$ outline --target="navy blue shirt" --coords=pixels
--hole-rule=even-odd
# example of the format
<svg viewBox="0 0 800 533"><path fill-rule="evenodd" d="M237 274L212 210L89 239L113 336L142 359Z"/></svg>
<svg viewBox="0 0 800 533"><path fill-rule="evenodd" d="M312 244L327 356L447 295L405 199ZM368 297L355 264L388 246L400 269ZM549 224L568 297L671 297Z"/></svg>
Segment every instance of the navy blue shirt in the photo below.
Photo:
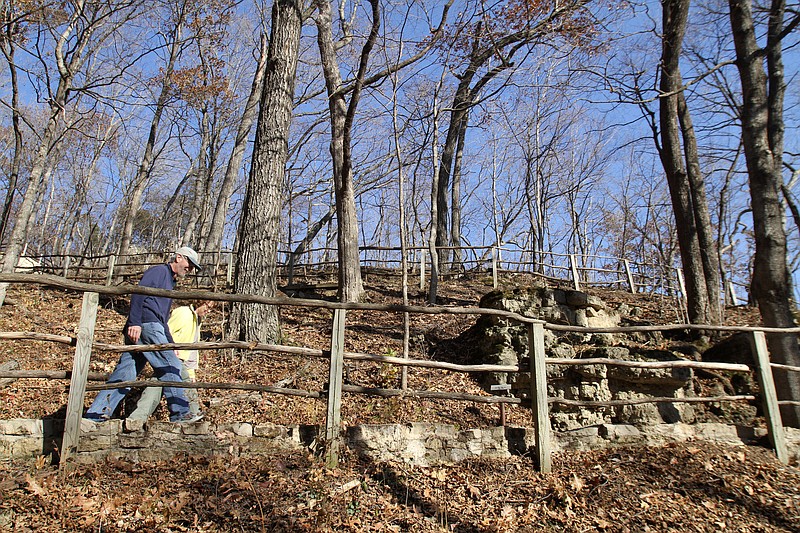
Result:
<svg viewBox="0 0 800 533"><path fill-rule="evenodd" d="M131 299L130 310L124 331L127 332L128 326L140 326L144 323L158 322L163 325L166 336L170 343L173 341L168 325L168 321L172 299L167 297L154 296L150 295L132 294ZM168 263L151 267L144 273L140 281L139 286L170 290L174 289L176 282L176 277Z"/></svg>

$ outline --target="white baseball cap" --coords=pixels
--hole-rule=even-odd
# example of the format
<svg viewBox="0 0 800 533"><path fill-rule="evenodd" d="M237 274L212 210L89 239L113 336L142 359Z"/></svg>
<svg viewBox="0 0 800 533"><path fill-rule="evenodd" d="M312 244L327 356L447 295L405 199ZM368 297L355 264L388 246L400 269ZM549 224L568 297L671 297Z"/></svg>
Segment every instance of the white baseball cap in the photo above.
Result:
<svg viewBox="0 0 800 533"><path fill-rule="evenodd" d="M202 268L199 261L199 257L196 251L191 248L187 246L179 247L175 252L176 255L180 255L186 258L194 267L198 272Z"/></svg>

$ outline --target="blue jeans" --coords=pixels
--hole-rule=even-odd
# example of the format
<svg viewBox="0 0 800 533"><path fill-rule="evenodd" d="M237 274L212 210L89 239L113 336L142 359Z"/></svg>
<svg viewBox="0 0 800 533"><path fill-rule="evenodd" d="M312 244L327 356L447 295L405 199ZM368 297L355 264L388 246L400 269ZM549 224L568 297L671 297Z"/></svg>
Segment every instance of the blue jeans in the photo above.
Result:
<svg viewBox="0 0 800 533"><path fill-rule="evenodd" d="M143 390L142 394L137 403L136 409L128 415L129 419L145 421L155 412L160 402L162 394L162 387L148 387ZM190 389L181 389L184 393L189 404L189 410L194 415L200 414L199 397L197 389ZM181 377L184 382L190 381L190 376L184 364L181 370Z"/></svg>
<svg viewBox="0 0 800 533"><path fill-rule="evenodd" d="M108 383L131 381L135 380L148 361L152 367L156 378L162 381L182 381L180 374L182 364L172 349L161 351L133 352L126 352L122 354L116 367L109 378ZM105 420L111 418L118 405L129 392L130 388L104 390L100 392L83 417L98 420ZM177 420L189 414L189 404L182 388L164 387L163 392L166 399L171 421ZM143 323L142 332L137 344L164 344L169 342L166 336L163 325L159 323Z"/></svg>

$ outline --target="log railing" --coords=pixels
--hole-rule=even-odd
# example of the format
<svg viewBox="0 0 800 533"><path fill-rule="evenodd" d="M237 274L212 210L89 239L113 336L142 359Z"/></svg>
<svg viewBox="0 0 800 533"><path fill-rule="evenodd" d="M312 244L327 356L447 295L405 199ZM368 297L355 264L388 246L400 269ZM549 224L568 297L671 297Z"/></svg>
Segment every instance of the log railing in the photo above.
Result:
<svg viewBox="0 0 800 533"><path fill-rule="evenodd" d="M755 369L759 382L769 436L778 458L787 463L788 457L779 406L787 402L777 401L771 369L777 366L787 370L800 372L799 368L770 364L764 334L774 332L797 334L800 329L681 325L586 328L550 324L506 311L469 307L437 307L344 303L313 300L193 291L168 291L136 286L96 286L54 276L14 274L0 274L0 282L40 284L83 292L84 296L80 323L76 337L28 332L0 332L0 340L42 340L75 346L75 356L72 372L48 371L0 370L0 378L32 378L71 379L64 436L61 448L61 464L66 466L77 449L85 392L102 389L153 386L153 382L139 381L88 385L88 381L106 377L88 372L91 353L99 351L115 352L155 350L169 348L195 348L205 350L229 348L329 359L328 388L319 392L245 383L160 383L156 384L187 388L255 390L270 393L313 398L326 398L328 406L326 420L327 459L332 465L336 462L341 441L339 416L343 392L383 397L437 398L496 404L527 404L531 406L535 443L536 464L541 471L549 471L551 466L549 403L591 407L633 405L638 403L749 401L757 399L749 395L682 398L653 398L604 402L579 401L547 397L546 365L584 365L599 364L646 368L688 368L732 372L748 372L753 370L748 365L691 361L687 360L664 362L627 361L602 358L582 359L547 358L545 354L544 330L608 333L677 330L745 331L752 333L752 345L757 358ZM232 341L135 346L105 344L92 341L99 294L124 295L132 293L168 296L177 300L196 299L321 308L332 310L330 350L326 351L312 348ZM452 363L344 351L347 310L366 310L397 313L488 315L500 316L524 324L528 329L529 353L528 365L460 365ZM439 369L460 372L531 372L531 389L529 399L433 391L370 388L344 384L341 379L346 360L375 362L402 366Z"/></svg>
<svg viewBox="0 0 800 533"><path fill-rule="evenodd" d="M577 291L586 286L598 286L618 288L635 292L680 297L685 293L679 270L672 265L631 261L625 258L587 254L573 254L526 250L504 245L500 246L476 246L438 247L437 250L457 251L461 257L457 263L439 265L439 272L491 272L495 288L502 273L525 273L553 281L569 281ZM123 256L112 254L85 256L70 254L26 255L27 263L20 272L49 274L90 283L118 284L133 280L149 267L167 260L171 251L134 253ZM336 249L326 248L306 249L303 255L307 258L303 263L286 250L280 253L284 261L277 264L279 276L290 286L301 280L309 281L321 275L328 277L336 273ZM219 251L198 251L207 267L196 279L203 287L231 287L235 252L223 250ZM364 246L359 249L362 268L400 273L402 263L401 248ZM419 275L419 288L423 289L430 274L426 269L428 247L407 247L407 266Z"/></svg>

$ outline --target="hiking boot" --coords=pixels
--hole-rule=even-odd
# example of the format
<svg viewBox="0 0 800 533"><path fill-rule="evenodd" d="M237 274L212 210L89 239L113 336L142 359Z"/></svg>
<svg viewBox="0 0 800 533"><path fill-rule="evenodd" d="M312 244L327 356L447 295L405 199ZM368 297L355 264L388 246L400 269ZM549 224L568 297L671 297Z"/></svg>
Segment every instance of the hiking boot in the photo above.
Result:
<svg viewBox="0 0 800 533"><path fill-rule="evenodd" d="M182 416L170 421L172 422L182 424L188 424L197 422L203 419L204 415L201 413L188 413Z"/></svg>
<svg viewBox="0 0 800 533"><path fill-rule="evenodd" d="M102 423L111 420L110 416L105 415L101 415L89 414L88 413L83 416L83 419L89 420L96 423Z"/></svg>

